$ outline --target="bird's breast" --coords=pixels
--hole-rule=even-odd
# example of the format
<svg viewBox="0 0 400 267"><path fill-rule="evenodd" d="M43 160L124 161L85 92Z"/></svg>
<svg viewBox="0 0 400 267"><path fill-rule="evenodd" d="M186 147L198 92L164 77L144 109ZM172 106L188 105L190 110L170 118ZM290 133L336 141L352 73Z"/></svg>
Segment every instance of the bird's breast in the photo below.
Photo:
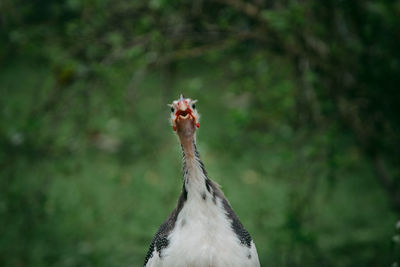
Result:
<svg viewBox="0 0 400 267"><path fill-rule="evenodd" d="M243 267L248 266L258 266L252 265L251 254L258 259L257 253L253 244L250 248L241 244L231 227L231 223L226 214L220 199L216 199L215 203L212 199L205 199L201 198L188 199L178 216L175 226L169 236L169 246L164 250L160 256L160 260L164 263L161 265L167 267L171 266L178 267L196 266L200 267L207 266L239 266Z"/></svg>

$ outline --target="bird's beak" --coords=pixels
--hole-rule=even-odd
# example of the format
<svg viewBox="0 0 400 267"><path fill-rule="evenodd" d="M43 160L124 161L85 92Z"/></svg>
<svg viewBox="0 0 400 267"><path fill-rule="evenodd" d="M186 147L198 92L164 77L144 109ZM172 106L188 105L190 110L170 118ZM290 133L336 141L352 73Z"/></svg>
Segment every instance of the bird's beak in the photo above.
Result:
<svg viewBox="0 0 400 267"><path fill-rule="evenodd" d="M179 110L182 111L186 111L188 109L188 105L187 105L186 101L182 100L181 99L178 103Z"/></svg>

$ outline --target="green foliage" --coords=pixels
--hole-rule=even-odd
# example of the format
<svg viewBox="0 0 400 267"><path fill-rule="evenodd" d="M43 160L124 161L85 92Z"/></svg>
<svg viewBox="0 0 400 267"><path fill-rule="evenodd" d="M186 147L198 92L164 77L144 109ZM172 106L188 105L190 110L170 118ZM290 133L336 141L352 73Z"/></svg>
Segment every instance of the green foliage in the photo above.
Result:
<svg viewBox="0 0 400 267"><path fill-rule="evenodd" d="M0 266L140 266L154 232L176 203L182 181L179 145L168 123L169 111L167 105L181 93L199 100L198 108L202 116L198 137L199 148L211 178L219 183L244 224L256 242L262 266L389 266L399 260L398 231L395 226L400 210L400 164L399 76L399 4L394 1L246 1L108 1L6 1L0 3L1 16L0 21L0 182Z"/></svg>

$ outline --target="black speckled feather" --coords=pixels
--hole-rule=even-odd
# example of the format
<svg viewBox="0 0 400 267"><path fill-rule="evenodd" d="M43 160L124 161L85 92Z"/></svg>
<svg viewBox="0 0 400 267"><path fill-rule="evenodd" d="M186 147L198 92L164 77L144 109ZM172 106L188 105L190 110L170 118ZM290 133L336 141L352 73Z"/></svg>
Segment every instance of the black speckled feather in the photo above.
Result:
<svg viewBox="0 0 400 267"><path fill-rule="evenodd" d="M181 195L180 195L177 206L166 220L162 224L156 233L151 243L145 259L144 267L152 257L155 250L158 252L160 257L162 257L162 250L168 247L169 243L168 237L172 230L174 229L177 218L185 203L188 193L185 186L185 182L188 177L188 172L185 161L185 155L183 152L183 167L184 181ZM205 178L205 188L212 196L214 204L217 204L217 199L221 199L227 217L231 222L231 228L243 246L251 247L252 238L246 229L245 229L217 184L208 178L204 165L201 160L195 144L194 144L196 160L198 161ZM206 198L205 194L202 197L204 201Z"/></svg>
<svg viewBox="0 0 400 267"><path fill-rule="evenodd" d="M144 265L146 267L147 262L153 257L154 247L159 254L162 258L162 250L168 247L169 243L168 234L174 229L177 217L183 206L187 198L187 189L183 186L181 195L180 195L177 206L164 222L161 225L155 235L151 243L148 251L145 258Z"/></svg>
<svg viewBox="0 0 400 267"><path fill-rule="evenodd" d="M223 206L226 212L227 217L231 220L231 226L233 231L234 231L241 243L241 244L245 245L250 248L252 239L249 233L244 227L236 214L233 210L227 199L225 197L222 192L216 184L211 180L207 178L206 182L206 186L207 188L211 187L212 188L213 196L214 200L216 197L221 199L222 201Z"/></svg>

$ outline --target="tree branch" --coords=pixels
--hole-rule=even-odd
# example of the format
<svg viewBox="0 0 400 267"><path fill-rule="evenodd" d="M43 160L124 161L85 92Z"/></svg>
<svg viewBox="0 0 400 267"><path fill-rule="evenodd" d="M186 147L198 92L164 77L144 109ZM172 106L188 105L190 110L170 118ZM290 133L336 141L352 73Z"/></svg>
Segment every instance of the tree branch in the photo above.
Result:
<svg viewBox="0 0 400 267"><path fill-rule="evenodd" d="M267 23L267 20L262 16L259 14L261 13L259 9L256 5L247 2L243 2L239 0L217 0L221 3L223 3L239 11L240 11L249 17L253 18L263 23Z"/></svg>

